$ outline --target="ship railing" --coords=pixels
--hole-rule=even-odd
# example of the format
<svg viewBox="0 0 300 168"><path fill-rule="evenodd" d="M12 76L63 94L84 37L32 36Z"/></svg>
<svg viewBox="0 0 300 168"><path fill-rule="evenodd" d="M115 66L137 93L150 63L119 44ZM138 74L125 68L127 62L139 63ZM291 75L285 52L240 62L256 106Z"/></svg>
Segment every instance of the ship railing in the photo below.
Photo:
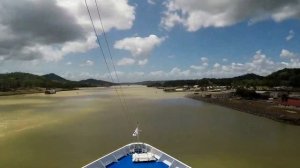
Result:
<svg viewBox="0 0 300 168"><path fill-rule="evenodd" d="M142 152L149 152L155 155L156 159L159 161L164 163L170 167L168 168L192 168L171 156L152 146L148 144L144 143L136 142L138 143L132 143L122 147L98 159L82 167L83 168L105 168L109 165L115 162L118 162L119 159L129 154L137 152L137 151Z"/></svg>

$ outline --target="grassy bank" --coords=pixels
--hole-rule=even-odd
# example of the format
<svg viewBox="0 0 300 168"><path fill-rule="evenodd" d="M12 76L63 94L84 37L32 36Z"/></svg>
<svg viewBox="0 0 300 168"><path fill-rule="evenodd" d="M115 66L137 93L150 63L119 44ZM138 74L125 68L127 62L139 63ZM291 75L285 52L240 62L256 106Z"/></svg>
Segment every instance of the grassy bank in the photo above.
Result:
<svg viewBox="0 0 300 168"><path fill-rule="evenodd" d="M229 99L217 98L206 98L199 95L190 94L186 96L189 98L202 101L209 103L215 104L234 109L239 111L248 113L268 118L277 121L290 124L296 125L300 125L300 109L298 108L281 106L276 103L271 103L264 100L249 100L233 98Z"/></svg>

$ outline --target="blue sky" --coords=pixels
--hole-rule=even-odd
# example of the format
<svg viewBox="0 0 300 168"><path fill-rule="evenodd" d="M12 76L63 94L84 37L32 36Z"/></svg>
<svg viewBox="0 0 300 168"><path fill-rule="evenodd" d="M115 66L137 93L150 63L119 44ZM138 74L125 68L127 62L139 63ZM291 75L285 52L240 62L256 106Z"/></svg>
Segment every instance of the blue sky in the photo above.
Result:
<svg viewBox="0 0 300 168"><path fill-rule="evenodd" d="M132 81L176 79L193 79L207 77L230 77L250 73L265 75L283 68L300 68L300 38L298 37L300 28L300 1L296 0L270 2L266 0L221 0L170 0L166 1L154 0L143 1L135 0L113 0L109 1L97 0L100 5L104 27L107 33L108 39L118 76L123 82ZM56 73L68 79L77 80L91 78L110 80L108 73L90 23L83 1L64 0L60 1L50 0L49 2L34 0L26 0L26 5L18 4L8 1L0 2L1 9L9 10L10 15L1 15L0 28L3 32L0 38L0 73L20 71L38 74ZM106 57L110 60L97 15L94 0L87 0L89 6L98 31L98 35ZM113 70L112 64L109 60L109 68Z"/></svg>

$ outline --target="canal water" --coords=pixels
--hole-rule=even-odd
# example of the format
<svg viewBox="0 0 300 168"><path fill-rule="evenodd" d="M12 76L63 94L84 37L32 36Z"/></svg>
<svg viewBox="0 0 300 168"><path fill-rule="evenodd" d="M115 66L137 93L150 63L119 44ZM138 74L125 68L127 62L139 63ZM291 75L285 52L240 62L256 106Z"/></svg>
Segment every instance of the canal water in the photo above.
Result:
<svg viewBox="0 0 300 168"><path fill-rule="evenodd" d="M175 157L194 168L280 168L285 167L294 168L299 167L300 149L300 127L285 124L223 107L185 98L183 93L166 93L158 89L139 86L126 86L119 94L125 97L126 102L123 102L127 112L123 112L120 101L113 88L93 88L62 92L52 95L36 94L0 97L0 168L30 168L41 167L45 168L80 167L97 158L133 141L132 133L137 120L140 124L141 134L141 140L158 148Z"/></svg>

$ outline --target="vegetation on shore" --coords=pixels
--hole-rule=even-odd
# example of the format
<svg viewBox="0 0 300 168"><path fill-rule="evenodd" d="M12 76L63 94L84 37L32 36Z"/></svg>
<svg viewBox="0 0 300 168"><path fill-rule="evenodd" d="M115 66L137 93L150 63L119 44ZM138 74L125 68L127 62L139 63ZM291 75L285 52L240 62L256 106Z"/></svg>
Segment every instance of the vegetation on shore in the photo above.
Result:
<svg viewBox="0 0 300 168"><path fill-rule="evenodd" d="M106 81L91 79L79 81L73 81L65 79L57 75L52 73L52 74L43 75L41 76L28 73L14 72L15 73L0 74L0 92L12 92L21 93L19 94L30 92L28 93L34 92L38 92L41 90L38 88L59 88L62 90L70 90L81 87L91 87L106 86L110 86L114 84Z"/></svg>
<svg viewBox="0 0 300 168"><path fill-rule="evenodd" d="M284 86L296 88L300 88L300 68L296 68L292 69L282 69L264 77L254 74L248 74L236 77L230 78L205 78L197 80L183 80L161 81L148 81L133 83L138 84L146 85L149 87L178 87L186 85L190 86L197 85L201 87L212 86L221 86L234 87L236 88L241 86L248 88L252 87L255 90L256 87L264 86L271 87L280 86ZM13 73L0 74L0 92L12 92L23 91L19 93L25 93L29 90L40 90L37 88L59 88L65 90L70 90L75 89L81 87L92 87L111 86L117 84L101 80L89 79L78 81L73 81L65 79L53 73L41 76L28 73L15 72Z"/></svg>
<svg viewBox="0 0 300 168"><path fill-rule="evenodd" d="M273 73L264 77L265 76L261 76L254 74L248 74L236 77L228 78L206 78L194 80L182 80L160 81L147 81L139 83L142 84L146 85L150 87L175 87L187 85L191 86L196 85L198 85L202 87L205 86L211 86L215 85L220 86L229 86L234 87L241 86L250 87L265 86L270 87L281 86L285 86L299 88L300 86L300 68L296 68L290 69L285 68L285 69L280 70Z"/></svg>
<svg viewBox="0 0 300 168"><path fill-rule="evenodd" d="M289 124L296 125L300 125L300 109L296 108L279 105L275 102L271 103L266 101L258 100L240 99L232 98L228 99L220 98L207 98L203 96L190 94L186 96L189 98L202 101L209 103L220 105L226 107L240 111L271 119L277 121Z"/></svg>

